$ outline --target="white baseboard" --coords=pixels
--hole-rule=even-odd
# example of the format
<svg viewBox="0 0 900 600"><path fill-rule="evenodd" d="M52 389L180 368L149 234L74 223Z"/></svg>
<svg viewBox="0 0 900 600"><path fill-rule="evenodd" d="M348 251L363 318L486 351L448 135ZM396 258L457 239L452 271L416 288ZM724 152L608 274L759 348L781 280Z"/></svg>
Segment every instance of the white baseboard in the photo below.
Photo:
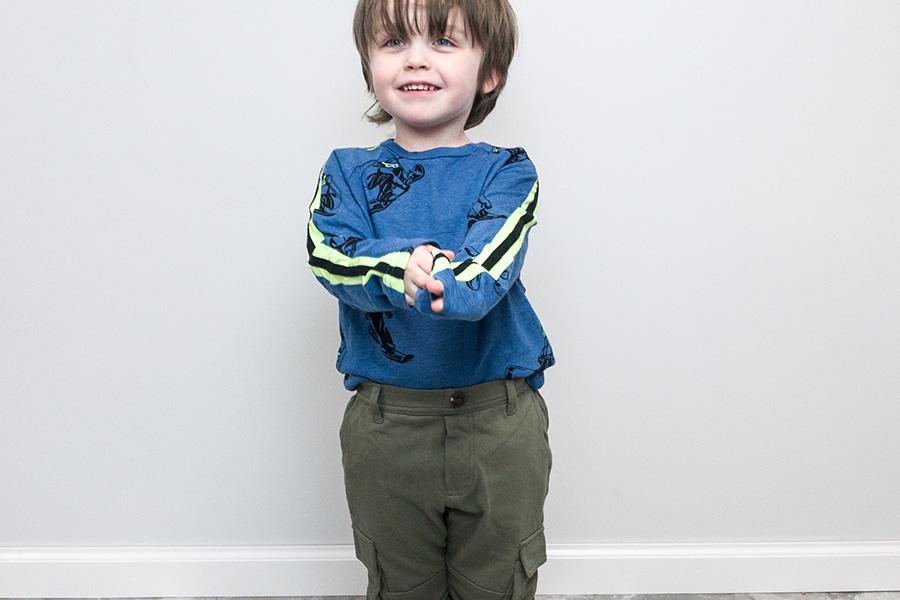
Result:
<svg viewBox="0 0 900 600"><path fill-rule="evenodd" d="M352 545L327 546L69 547L0 547L0 598L116 597L285 596L364 595L366 578L362 564L355 559ZM538 594L642 594L879 591L900 590L900 541L844 542L582 544L547 545L548 561L539 570Z"/></svg>

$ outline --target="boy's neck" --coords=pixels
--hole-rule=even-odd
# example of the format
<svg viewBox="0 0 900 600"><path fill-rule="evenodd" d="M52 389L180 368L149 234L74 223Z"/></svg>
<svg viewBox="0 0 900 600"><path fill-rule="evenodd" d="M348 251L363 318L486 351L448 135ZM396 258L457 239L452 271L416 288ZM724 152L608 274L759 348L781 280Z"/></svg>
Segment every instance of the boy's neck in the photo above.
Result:
<svg viewBox="0 0 900 600"><path fill-rule="evenodd" d="M472 143L466 135L464 131L451 131L428 133L409 132L402 128L398 128L394 141L403 148L412 152L418 152L440 147L457 147Z"/></svg>

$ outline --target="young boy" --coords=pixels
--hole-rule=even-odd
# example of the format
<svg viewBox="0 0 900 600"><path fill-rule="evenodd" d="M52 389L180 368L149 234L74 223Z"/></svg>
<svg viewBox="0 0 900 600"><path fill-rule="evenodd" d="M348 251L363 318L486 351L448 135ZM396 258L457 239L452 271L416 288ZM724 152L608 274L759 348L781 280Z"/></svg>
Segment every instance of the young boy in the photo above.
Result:
<svg viewBox="0 0 900 600"><path fill-rule="evenodd" d="M515 16L507 0L359 0L354 18L354 34L368 91L374 94L379 110L370 121L380 124L393 119L397 135L369 148L333 149L320 173L309 214L307 247L310 267L320 283L338 299L341 342L335 366L352 392L340 428L343 470L356 554L368 571L367 598L497 600L533 598L539 566L547 560L542 516L552 462L546 405L538 390L543 384L543 371L555 363L551 345L526 295L520 274L537 211L538 176L525 150L469 141L464 131L485 120L505 83L516 42Z"/></svg>

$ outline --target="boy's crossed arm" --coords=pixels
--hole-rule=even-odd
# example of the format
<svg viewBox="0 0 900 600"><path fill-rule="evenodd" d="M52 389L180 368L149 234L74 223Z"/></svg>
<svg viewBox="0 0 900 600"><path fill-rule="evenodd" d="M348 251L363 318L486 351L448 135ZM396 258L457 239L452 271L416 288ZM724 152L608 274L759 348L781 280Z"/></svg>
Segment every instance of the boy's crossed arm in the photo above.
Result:
<svg viewBox="0 0 900 600"><path fill-rule="evenodd" d="M336 155L332 152L321 172L316 192L310 206L307 241L309 264L320 283L339 300L368 313L413 308L434 318L480 320L499 302L519 276L527 250L529 230L536 224L538 181L533 165L522 149L512 149L510 159L494 175L470 212L470 225L461 249L471 257L456 263L451 262L458 253L438 247L438 241L421 238L375 238L368 216L347 187Z"/></svg>
<svg viewBox="0 0 900 600"><path fill-rule="evenodd" d="M337 155L333 150L320 172L315 192L309 207L309 217L307 225L307 250L309 267L325 289L342 302L365 312L380 312L400 309L411 310L406 295L406 270L414 249L424 244L438 245L437 241L425 238L375 237L366 206L354 196L349 188Z"/></svg>
<svg viewBox="0 0 900 600"><path fill-rule="evenodd" d="M508 292L519 277L528 247L528 233L537 223L536 216L539 186L536 170L522 148L509 149L510 157L489 181L469 213L470 225L457 256L468 256L462 260L454 262L454 254L430 247L435 262L424 287L416 292L414 299L416 309L435 318L448 318L475 321L482 319Z"/></svg>

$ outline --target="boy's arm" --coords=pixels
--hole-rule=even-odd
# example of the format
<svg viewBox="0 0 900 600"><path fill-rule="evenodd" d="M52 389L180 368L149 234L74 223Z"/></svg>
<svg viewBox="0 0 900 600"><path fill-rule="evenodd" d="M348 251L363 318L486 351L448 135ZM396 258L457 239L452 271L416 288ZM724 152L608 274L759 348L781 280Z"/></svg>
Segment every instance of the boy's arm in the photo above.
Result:
<svg viewBox="0 0 900 600"><path fill-rule="evenodd" d="M313 273L326 290L343 302L365 312L379 312L413 308L407 303L403 279L404 272L412 252L416 246L427 243L438 245L436 241L423 238L375 238L367 206L356 199L348 186L336 154L333 150L320 172L314 196L309 207L307 238L308 263Z"/></svg>
<svg viewBox="0 0 900 600"><path fill-rule="evenodd" d="M536 213L539 188L537 172L522 147L509 150L510 158L490 180L470 212L470 225L461 249L455 252L456 261L451 261L436 249L431 252L435 258L431 276L443 283L443 310L437 313L431 310L432 295L424 287L416 291L415 302L416 309L435 318L459 319L473 321L480 320L502 299L519 276L528 246L528 233L536 224Z"/></svg>

